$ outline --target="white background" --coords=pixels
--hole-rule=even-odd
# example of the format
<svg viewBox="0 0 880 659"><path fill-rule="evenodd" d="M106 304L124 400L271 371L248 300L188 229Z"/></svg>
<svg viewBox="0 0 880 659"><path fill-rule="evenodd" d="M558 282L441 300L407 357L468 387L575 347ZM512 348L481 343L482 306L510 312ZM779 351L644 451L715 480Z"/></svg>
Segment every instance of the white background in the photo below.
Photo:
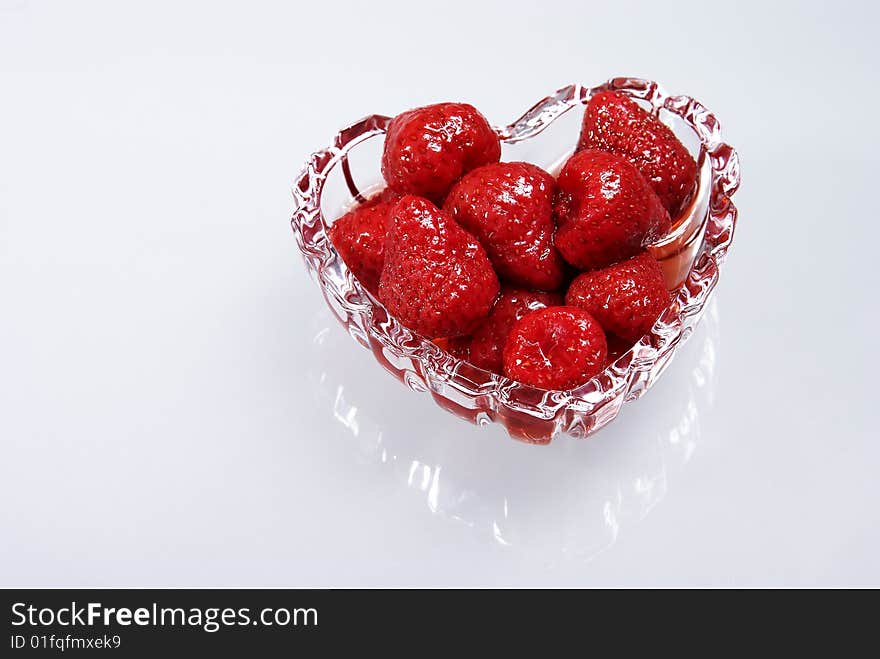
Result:
<svg viewBox="0 0 880 659"><path fill-rule="evenodd" d="M365 585L880 585L877 308L878 50L875 3L465 2L423 3L67 2L0 0L0 585L360 586ZM333 320L303 266L290 229L290 184L307 156L353 119L443 100L471 101L495 123L507 123L544 95L570 82L596 83L614 75L643 76L700 99L722 119L726 137L741 153L740 225L711 313L653 390L592 440L533 447L509 441L500 428L478 429L457 420L384 374Z"/></svg>

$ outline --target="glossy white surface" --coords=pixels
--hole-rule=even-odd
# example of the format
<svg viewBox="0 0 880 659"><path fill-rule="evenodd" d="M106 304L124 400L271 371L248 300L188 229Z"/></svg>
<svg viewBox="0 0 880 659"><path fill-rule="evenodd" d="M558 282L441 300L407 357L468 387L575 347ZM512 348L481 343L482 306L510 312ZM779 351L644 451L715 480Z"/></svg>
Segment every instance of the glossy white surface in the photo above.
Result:
<svg viewBox="0 0 880 659"><path fill-rule="evenodd" d="M555 16L532 4L505 3L422 17L400 5L320 3L299 11L278 4L152 3L139 9L115 3L57 3L0 0L0 439L0 585L880 585L880 453L875 396L878 273L874 262L879 94L870 84L880 52L872 32L879 10L867 4L739 4L731 17L710 3L557 7ZM573 80L595 82L615 74L640 75L699 98L718 115L743 164L739 231L710 315L656 386L593 439L534 448L507 440L500 428L473 429L391 379L337 326L302 266L288 222L292 203L287 187L309 152L324 145L339 127L366 114L448 99L468 100L501 124L548 90ZM470 48L451 47L445 35L455 32Z"/></svg>

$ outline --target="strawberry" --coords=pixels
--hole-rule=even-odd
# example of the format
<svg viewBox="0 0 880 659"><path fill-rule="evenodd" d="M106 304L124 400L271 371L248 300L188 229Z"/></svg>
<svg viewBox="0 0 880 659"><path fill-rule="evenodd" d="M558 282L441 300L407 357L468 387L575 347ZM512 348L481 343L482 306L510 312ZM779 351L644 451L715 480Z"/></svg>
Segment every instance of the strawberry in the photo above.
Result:
<svg viewBox="0 0 880 659"><path fill-rule="evenodd" d="M671 296L665 285L662 271L659 264L648 253L642 253L632 258L600 270L583 273L572 282L566 295L566 304L584 309L594 316L605 330L632 344L649 331L658 317L670 303Z"/></svg>
<svg viewBox="0 0 880 659"><path fill-rule="evenodd" d="M625 158L634 165L649 183L667 211L676 218L695 186L697 169L694 159L670 129L655 116L643 109L623 93L607 91L595 95L590 99L585 112L577 150L596 149L615 153Z"/></svg>
<svg viewBox="0 0 880 659"><path fill-rule="evenodd" d="M382 173L389 186L400 193L421 195L439 204L453 183L468 171L485 164L498 161L500 157L500 140L485 118L471 105L459 103L441 103L410 110L395 117L388 126L382 159Z"/></svg>
<svg viewBox="0 0 880 659"><path fill-rule="evenodd" d="M585 150L574 154L563 167L558 178L554 207L557 223L556 246L564 259L579 269L587 270L605 266L636 254L649 244L664 235L670 228L671 222L668 214L651 188L635 167L619 156L601 151Z"/></svg>
<svg viewBox="0 0 880 659"><path fill-rule="evenodd" d="M390 214L388 235L385 245L385 259L379 285L379 299L393 315L410 328L429 337L440 338L470 334L488 314L499 292L499 282L486 253L477 240L457 224L452 218L429 201L412 195L407 195L395 204Z"/></svg>
<svg viewBox="0 0 880 659"><path fill-rule="evenodd" d="M469 361L480 368L499 373L503 371L502 353L512 326L525 315L539 309L552 306L561 306L563 302L561 294L535 291L510 287L505 285L502 289L501 294L489 316L474 333L470 342Z"/></svg>
<svg viewBox="0 0 880 659"><path fill-rule="evenodd" d="M618 359L633 347L633 344L620 338L614 334L606 332L607 353L605 366L613 364Z"/></svg>
<svg viewBox="0 0 880 659"><path fill-rule="evenodd" d="M574 307L563 306L546 308L527 314L514 324L503 352L504 375L520 382L545 389L572 389L586 382L604 368L607 351L605 334L598 322L586 311Z"/></svg>
<svg viewBox="0 0 880 659"><path fill-rule="evenodd" d="M337 219L329 229L329 237L343 260L354 275L371 293L376 294L384 260L384 247L387 231L386 227L390 211L400 196L386 189Z"/></svg>
<svg viewBox="0 0 880 659"><path fill-rule="evenodd" d="M521 286L544 290L559 289L564 277L564 264L553 244L555 227L552 215L552 204L555 182L552 176L537 166L521 162L488 164L470 171L455 184L449 192L443 206L463 227L477 237L486 250L499 276Z"/></svg>
<svg viewBox="0 0 880 659"><path fill-rule="evenodd" d="M437 338L433 340L436 345L447 352L454 357L465 362L469 360L470 347L471 337L467 336L456 336L458 337L441 338Z"/></svg>

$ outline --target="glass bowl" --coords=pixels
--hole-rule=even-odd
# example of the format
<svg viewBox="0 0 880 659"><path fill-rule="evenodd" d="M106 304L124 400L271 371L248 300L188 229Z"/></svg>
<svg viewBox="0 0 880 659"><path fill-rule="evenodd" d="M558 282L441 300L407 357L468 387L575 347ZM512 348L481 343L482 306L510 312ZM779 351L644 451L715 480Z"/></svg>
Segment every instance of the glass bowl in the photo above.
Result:
<svg viewBox="0 0 880 659"><path fill-rule="evenodd" d="M413 332L388 313L350 272L326 235L333 220L383 186L380 167L383 138L390 117L373 114L340 131L331 146L313 154L292 187L296 205L291 224L307 268L317 282L330 309L357 342L371 350L378 363L415 391L428 392L442 408L478 425L500 422L513 438L544 445L557 436L588 437L615 419L624 402L637 399L654 383L668 365L676 350L693 332L718 281L721 266L731 246L738 212L730 199L740 182L738 157L734 149L722 141L719 123L713 114L691 97L669 95L655 82L632 78L615 78L597 86L568 85L540 101L510 125L495 128L502 141L502 160L526 160L555 173L571 154L578 137L582 113L568 111L585 105L594 94L611 89L628 95L668 124L698 161L700 175L693 197L666 237L649 248L661 264L674 298L647 335L593 379L571 391L543 390L491 373L452 356L426 337Z"/></svg>

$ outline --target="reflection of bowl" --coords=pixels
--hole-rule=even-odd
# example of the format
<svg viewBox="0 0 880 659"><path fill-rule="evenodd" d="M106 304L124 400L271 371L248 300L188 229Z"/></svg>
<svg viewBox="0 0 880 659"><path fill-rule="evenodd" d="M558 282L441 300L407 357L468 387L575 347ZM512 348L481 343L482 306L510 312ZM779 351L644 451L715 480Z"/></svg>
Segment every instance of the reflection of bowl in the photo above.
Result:
<svg viewBox="0 0 880 659"><path fill-rule="evenodd" d="M573 391L547 391L525 385L458 360L396 320L354 278L327 237L328 220L381 181L379 170L383 135L389 119L375 114L341 131L330 148L314 153L293 187L296 204L292 225L307 266L317 280L330 308L358 342L371 350L379 363L416 391L428 391L440 406L475 423L501 422L513 437L544 444L560 433L585 438L615 418L623 402L638 398L660 375L682 341L691 334L717 282L720 266L731 244L737 214L730 198L740 183L736 151L721 141L719 123L700 103L688 97L667 95L656 83L620 77L593 88L571 85L543 100L509 126L497 130L504 143L504 159L524 159L554 170L578 136L576 126L563 134L548 127L565 124L567 111L585 104L595 92L616 89L650 106L703 161L699 189L685 219L676 221L676 238L654 246L655 255L669 261L663 266L671 281L686 272L671 304L644 338L603 372Z"/></svg>
<svg viewBox="0 0 880 659"><path fill-rule="evenodd" d="M701 423L713 403L713 393L718 374L717 355L721 331L715 302L710 304L700 332L681 354L678 361L665 377L665 395L646 398L606 432L601 442L559 441L550 452L523 446L500 446L464 429L460 436L450 436L450 423L418 423L425 407L401 409L401 398L390 394L391 383L377 385L368 375L353 371L351 361L332 357L347 354L347 338L332 328L331 314L323 309L311 319L309 331L315 337L303 366L319 414L331 420L322 441L344 446L344 456L358 464L358 469L377 474L420 504L427 513L472 529L476 538L488 539L517 553L540 556L542 560L587 560L612 545L619 534L646 516L675 486L676 480L710 436L702 432Z"/></svg>

